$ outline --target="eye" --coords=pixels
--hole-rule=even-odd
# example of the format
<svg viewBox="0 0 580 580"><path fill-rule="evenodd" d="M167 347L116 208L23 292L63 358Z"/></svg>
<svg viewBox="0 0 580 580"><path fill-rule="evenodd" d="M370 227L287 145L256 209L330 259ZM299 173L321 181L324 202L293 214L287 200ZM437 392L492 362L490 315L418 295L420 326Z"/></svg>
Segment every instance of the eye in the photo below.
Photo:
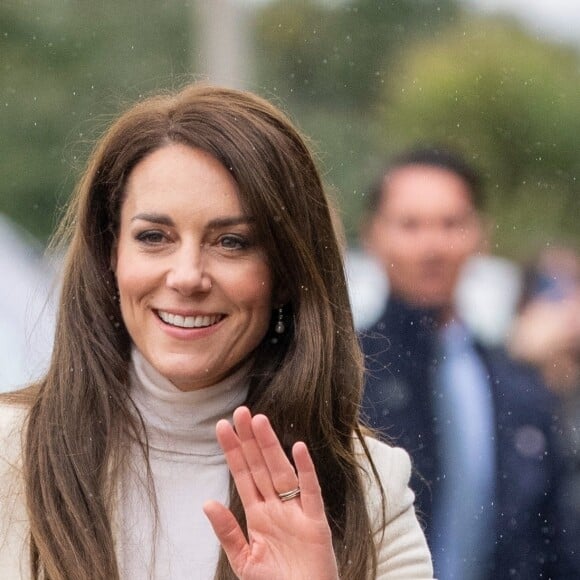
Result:
<svg viewBox="0 0 580 580"><path fill-rule="evenodd" d="M449 230L447 231L459 229L463 226L461 219L454 217L448 217L443 220L443 225L444 229Z"/></svg>
<svg viewBox="0 0 580 580"><path fill-rule="evenodd" d="M136 234L135 239L140 242L150 245L157 245L163 243L167 239L167 235L163 232L159 230L147 230Z"/></svg>
<svg viewBox="0 0 580 580"><path fill-rule="evenodd" d="M218 244L222 247L229 250L239 250L247 248L250 245L248 240L244 237L240 235L228 234L219 237Z"/></svg>

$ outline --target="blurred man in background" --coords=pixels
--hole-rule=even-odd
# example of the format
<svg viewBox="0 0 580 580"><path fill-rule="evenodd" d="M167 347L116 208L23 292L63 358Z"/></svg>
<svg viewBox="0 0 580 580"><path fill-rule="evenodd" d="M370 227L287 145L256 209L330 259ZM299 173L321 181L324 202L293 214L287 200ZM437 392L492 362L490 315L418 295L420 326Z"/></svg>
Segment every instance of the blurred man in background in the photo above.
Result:
<svg viewBox="0 0 580 580"><path fill-rule="evenodd" d="M380 320L361 336L368 372L363 408L370 424L390 440L406 448L413 455L419 509L433 553L436 575L442 580L561 578L580 577L580 559L577 544L560 510L560 461L552 442L554 426L551 397L534 371L511 360L502 349L492 351L479 345L456 314L455 292L463 264L482 247L484 232L481 215L482 193L478 176L460 156L442 149L417 149L401 155L385 170L370 196L370 211L363 233L364 248L382 263L390 283L390 296Z"/></svg>

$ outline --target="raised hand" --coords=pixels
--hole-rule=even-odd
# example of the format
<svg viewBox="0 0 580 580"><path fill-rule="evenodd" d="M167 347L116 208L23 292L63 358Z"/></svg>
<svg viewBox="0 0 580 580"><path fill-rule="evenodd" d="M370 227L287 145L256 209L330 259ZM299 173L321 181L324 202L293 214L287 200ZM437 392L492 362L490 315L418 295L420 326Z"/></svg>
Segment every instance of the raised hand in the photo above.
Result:
<svg viewBox="0 0 580 580"><path fill-rule="evenodd" d="M225 419L216 424L217 438L224 451L227 462L245 510L249 540L248 542L237 521L229 509L215 501L206 502L204 509L236 575L243 580L307 580L337 580L338 576L330 529L326 517L320 488L313 463L305 444L297 441L292 450L296 471L286 456L266 416L260 415L252 416L247 407L239 407L234 413L234 429ZM288 493L299 489L299 493Z"/></svg>

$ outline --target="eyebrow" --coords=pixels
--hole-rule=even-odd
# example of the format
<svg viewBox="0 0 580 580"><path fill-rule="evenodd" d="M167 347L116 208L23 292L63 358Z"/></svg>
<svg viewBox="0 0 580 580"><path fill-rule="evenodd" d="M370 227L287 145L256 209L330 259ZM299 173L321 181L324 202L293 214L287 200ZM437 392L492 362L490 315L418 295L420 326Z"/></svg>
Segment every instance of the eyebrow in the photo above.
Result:
<svg viewBox="0 0 580 580"><path fill-rule="evenodd" d="M256 220L247 216L241 216L221 217L209 221L206 227L215 228L227 227L241 224L252 223ZM174 221L168 216L164 214L150 213L139 213L131 218L131 222L139 220L145 221L156 224L171 227L175 226Z"/></svg>

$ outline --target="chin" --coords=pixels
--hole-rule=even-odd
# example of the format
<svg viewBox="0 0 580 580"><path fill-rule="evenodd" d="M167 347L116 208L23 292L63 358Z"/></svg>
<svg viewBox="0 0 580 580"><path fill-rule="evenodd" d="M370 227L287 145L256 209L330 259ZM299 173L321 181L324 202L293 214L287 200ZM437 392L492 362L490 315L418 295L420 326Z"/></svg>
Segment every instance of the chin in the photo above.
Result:
<svg viewBox="0 0 580 580"><path fill-rule="evenodd" d="M182 385L193 385L203 381L208 377L207 365L192 365L192 355L174 355L167 357L159 358L153 361L154 368L165 378L177 386L181 388Z"/></svg>
<svg viewBox="0 0 580 580"><path fill-rule="evenodd" d="M193 390L207 386L211 386L212 382L207 373L178 372L180 373L171 372L164 375L173 385L183 391L188 391Z"/></svg>

